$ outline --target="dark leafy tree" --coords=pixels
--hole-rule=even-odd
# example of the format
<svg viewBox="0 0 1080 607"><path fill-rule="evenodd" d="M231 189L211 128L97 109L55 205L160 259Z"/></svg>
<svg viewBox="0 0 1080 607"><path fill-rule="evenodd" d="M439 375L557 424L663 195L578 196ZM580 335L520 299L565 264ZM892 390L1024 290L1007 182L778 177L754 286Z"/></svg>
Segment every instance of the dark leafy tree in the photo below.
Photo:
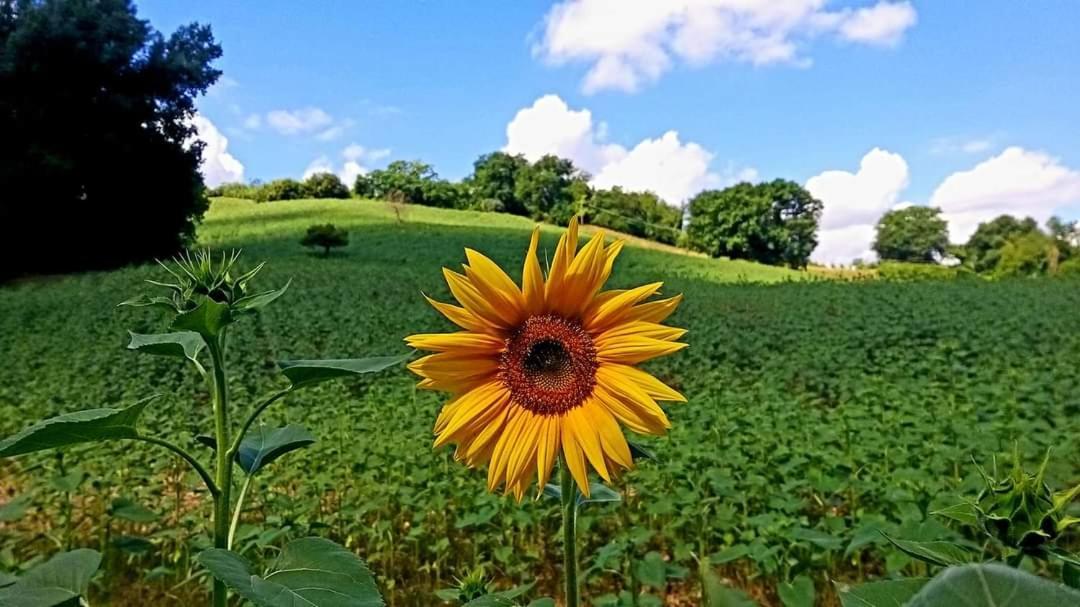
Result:
<svg viewBox="0 0 1080 607"><path fill-rule="evenodd" d="M490 206L500 208L505 212L526 216L529 212L524 203L516 195L516 185L519 175L528 167L528 163L523 156L508 154L500 151L482 155L474 163L474 171L468 180L473 189L474 196L481 201L487 200L494 201Z"/></svg>
<svg viewBox="0 0 1080 607"><path fill-rule="evenodd" d="M331 249L347 246L349 242L348 233L344 230L337 227L333 224L322 224L309 227L301 241L301 245L312 248L322 248L324 257L329 255Z"/></svg>
<svg viewBox="0 0 1080 607"><path fill-rule="evenodd" d="M588 199L584 207L584 220L589 223L637 236L670 244L675 244L680 234L682 210L668 205L652 192L625 192L619 186L611 189L595 191Z"/></svg>
<svg viewBox="0 0 1080 607"><path fill-rule="evenodd" d="M737 259L748 259L770 264L786 264L793 267L805 267L817 243L816 236L823 204L797 183L778 179L771 182L755 184L741 183L722 190L703 191L689 202L690 218L687 233L691 247L713 256L725 256Z"/></svg>
<svg viewBox="0 0 1080 607"><path fill-rule="evenodd" d="M343 183L337 175L329 172L321 172L310 175L303 183L303 188L305 196L312 198L349 198L350 194L349 188Z"/></svg>
<svg viewBox="0 0 1080 607"><path fill-rule="evenodd" d="M872 247L882 260L889 260L930 263L938 261L944 257L949 245L947 223L940 215L941 209L922 206L911 206L903 209L892 210L884 214L878 222L876 228L876 237Z"/></svg>
<svg viewBox="0 0 1080 607"><path fill-rule="evenodd" d="M418 161L403 161L399 160L390 163L386 168L373 171L366 175L365 184L366 193L360 194L374 198L392 200L413 204L424 204L424 187L426 183L437 180L438 176L431 165ZM357 185L361 184L358 178Z"/></svg>
<svg viewBox="0 0 1080 607"><path fill-rule="evenodd" d="M964 263L978 273L994 273L1001 258L1002 250L1008 241L1022 235L1039 232L1039 227L1035 220L1029 217L1021 220L1009 215L1002 215L988 222L980 223L964 247Z"/></svg>
<svg viewBox="0 0 1080 607"><path fill-rule="evenodd" d="M1060 259L1060 252L1053 238L1040 231L1036 230L1019 234L1009 239L1002 247L996 264L993 271L994 277L1033 277L1056 273Z"/></svg>
<svg viewBox="0 0 1080 607"><path fill-rule="evenodd" d="M300 199L304 198L308 195L304 184L294 179L286 178L273 180L256 188L256 200L261 201L280 201Z"/></svg>
<svg viewBox="0 0 1080 607"><path fill-rule="evenodd" d="M581 203L588 192L587 176L576 168L570 160L551 155L545 155L534 163L518 171L515 186L515 196L524 206L532 218L565 225L577 211L575 203Z"/></svg>
<svg viewBox="0 0 1080 607"><path fill-rule="evenodd" d="M5 261L0 277L28 273L104 268L173 254L193 237L195 225L208 206L199 170L204 144L194 139L194 102L221 74L211 65L222 53L208 26L193 24L182 26L167 38L138 17L131 0L0 0L0 231L0 253ZM50 248L29 254L18 250L19 234L31 226L50 225Z"/></svg>

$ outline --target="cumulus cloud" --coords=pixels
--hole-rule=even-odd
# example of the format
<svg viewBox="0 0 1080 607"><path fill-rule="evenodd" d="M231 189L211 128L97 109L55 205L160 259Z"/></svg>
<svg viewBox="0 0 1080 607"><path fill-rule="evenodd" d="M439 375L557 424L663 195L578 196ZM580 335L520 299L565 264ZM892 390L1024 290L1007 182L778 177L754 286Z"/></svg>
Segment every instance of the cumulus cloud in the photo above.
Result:
<svg viewBox="0 0 1080 607"><path fill-rule="evenodd" d="M200 170L207 186L214 187L223 183L244 181L244 165L227 151L228 145L228 140L209 119L197 114L193 117L192 122L196 129L196 138L204 142L203 156Z"/></svg>
<svg viewBox="0 0 1080 607"><path fill-rule="evenodd" d="M876 4L856 9L825 10L823 0L678 0L566 0L555 5L545 16L541 36L533 52L555 66L577 61L592 64L582 85L586 93L609 89L631 92L662 77L678 60L694 66L719 61L732 61L759 65L778 64L808 65L810 61L799 49L811 37L826 35L854 43L881 46L897 45L917 19L916 11L908 0L879 0Z"/></svg>
<svg viewBox="0 0 1080 607"><path fill-rule="evenodd" d="M593 175L592 186L603 188L618 186L634 191L652 191L670 204L678 204L705 188L718 186L738 177L757 177L753 169L736 169L730 166L727 174L721 175L709 170L714 155L695 142L682 142L677 131L669 131L654 139L645 139L630 149L605 141L608 127L604 122L594 122L591 112L587 109L573 110L557 95L547 95L538 99L530 106L519 111L506 127L507 141L504 151L524 156L532 162L549 153L572 160L579 167Z"/></svg>
<svg viewBox="0 0 1080 607"><path fill-rule="evenodd" d="M347 186L351 187L359 175L366 174L370 169L364 164L371 164L389 156L390 150L385 148L369 149L356 143L352 143L343 149L341 153L342 163L340 167L336 167L334 162L326 155L320 156L313 160L304 171L303 178L305 179L314 174L325 172L336 174Z"/></svg>
<svg viewBox="0 0 1080 607"><path fill-rule="evenodd" d="M831 264L851 262L855 258L872 259L874 255L871 246L875 233L875 225L880 216L891 209L910 205L910 203L898 203L900 195L909 183L909 170L906 161L898 154L875 147L863 157L858 170L854 173L842 170L829 170L808 179L806 189L823 203L821 226L818 236L819 243L811 257L814 261Z"/></svg>
<svg viewBox="0 0 1080 607"><path fill-rule="evenodd" d="M955 242L966 242L979 223L1007 213L1019 217L1030 216L1042 223L1057 210L1080 202L1080 171L1061 165L1060 160L1045 153L1013 146L969 169L951 174L938 186L931 196L929 205L940 207L949 223L951 239Z"/></svg>

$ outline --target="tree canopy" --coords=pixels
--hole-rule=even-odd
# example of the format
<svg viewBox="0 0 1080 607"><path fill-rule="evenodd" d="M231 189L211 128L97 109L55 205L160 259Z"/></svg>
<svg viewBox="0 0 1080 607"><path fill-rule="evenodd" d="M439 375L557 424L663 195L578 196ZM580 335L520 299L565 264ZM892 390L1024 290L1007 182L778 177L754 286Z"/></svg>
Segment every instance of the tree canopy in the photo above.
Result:
<svg viewBox="0 0 1080 607"><path fill-rule="evenodd" d="M682 210L668 205L652 192L627 192L618 187L612 189L595 191L584 204L584 220L588 223L608 228L629 234L675 245L681 232Z"/></svg>
<svg viewBox="0 0 1080 607"><path fill-rule="evenodd" d="M222 53L207 25L186 24L167 37L139 18L130 0L0 0L0 220L3 229L4 275L99 268L170 255L190 239L207 205L200 169L204 144L195 139L194 100L218 79L220 72L211 65ZM53 234L50 248L29 253L16 250L16 232L47 225Z"/></svg>
<svg viewBox="0 0 1080 607"><path fill-rule="evenodd" d="M882 260L929 263L938 261L944 256L949 245L947 223L941 216L941 209L922 206L912 206L902 209L892 210L884 214L878 222L876 228L876 237L872 247Z"/></svg>
<svg viewBox="0 0 1080 607"><path fill-rule="evenodd" d="M770 264L786 264L793 267L805 267L817 243L816 236L823 204L798 184L787 180L778 179L757 184L741 183L722 190L706 190L694 197L689 204L690 219L687 231L691 247L713 256L725 256L737 259L748 259Z"/></svg>
<svg viewBox="0 0 1080 607"><path fill-rule="evenodd" d="M529 211L516 192L517 179L528 166L527 160L522 155L512 155L498 151L480 156L474 163L474 171L468 180L473 189L474 195L482 201L492 201L487 206L506 212L521 215L527 215Z"/></svg>
<svg viewBox="0 0 1080 607"><path fill-rule="evenodd" d="M963 248L964 263L978 273L994 273L1000 260L1003 248L1009 240L1028 234L1039 232L1039 227L1036 221L1029 217L1021 220L1009 215L1002 215L990 221L980 223L977 228Z"/></svg>
<svg viewBox="0 0 1080 607"><path fill-rule="evenodd" d="M577 204L584 200L589 194L586 175L574 166L571 160L551 155L546 155L518 171L515 183L515 197L521 202L532 218L565 225L577 211Z"/></svg>

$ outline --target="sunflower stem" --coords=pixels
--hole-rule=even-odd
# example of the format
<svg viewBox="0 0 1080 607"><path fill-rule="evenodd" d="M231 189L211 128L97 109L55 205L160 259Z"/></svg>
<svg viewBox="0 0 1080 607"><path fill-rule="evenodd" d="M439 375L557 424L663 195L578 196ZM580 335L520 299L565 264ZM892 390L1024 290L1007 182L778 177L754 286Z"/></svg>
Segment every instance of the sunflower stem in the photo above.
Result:
<svg viewBox="0 0 1080 607"><path fill-rule="evenodd" d="M214 496L214 547L221 549L228 549L228 537L230 525L230 496L232 484L232 465L231 456L227 447L230 443L227 384L224 366L225 336L223 332L217 340L213 340L208 344L213 366L213 405L215 421L216 452L215 481L219 493ZM213 586L213 607L227 607L228 590L224 583L215 578Z"/></svg>
<svg viewBox="0 0 1080 607"><path fill-rule="evenodd" d="M578 510L576 486L568 467L564 460L560 467L560 472L563 524L564 553L565 607L578 607L580 591L578 580L578 564L576 546L576 523Z"/></svg>

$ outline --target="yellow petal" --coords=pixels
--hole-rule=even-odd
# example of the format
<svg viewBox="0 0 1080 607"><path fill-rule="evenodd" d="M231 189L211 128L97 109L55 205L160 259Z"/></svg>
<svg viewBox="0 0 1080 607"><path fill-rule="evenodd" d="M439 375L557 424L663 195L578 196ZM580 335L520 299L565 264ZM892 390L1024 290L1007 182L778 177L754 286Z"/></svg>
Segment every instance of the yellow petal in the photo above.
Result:
<svg viewBox="0 0 1080 607"><path fill-rule="evenodd" d="M591 421L597 432L605 459L613 461L622 468L632 468L633 460L626 440L612 414L602 405L591 399L581 406Z"/></svg>
<svg viewBox="0 0 1080 607"><path fill-rule="evenodd" d="M538 491L543 491L544 486L548 483L556 456L559 451L560 436L559 432L560 424L558 418L551 416L543 417L543 426L542 431L538 438L537 453L538 485Z"/></svg>
<svg viewBox="0 0 1080 607"><path fill-rule="evenodd" d="M680 402L686 402L686 398L682 394L671 388L649 373L633 367L622 365L612 364L607 366L614 372L630 380L640 388L649 396L657 400Z"/></svg>
<svg viewBox="0 0 1080 607"><path fill-rule="evenodd" d="M610 476L605 465L602 448L597 431L584 406L579 406L566 413L564 427L572 427L572 431L578 442L592 466L604 480L610 482Z"/></svg>
<svg viewBox="0 0 1080 607"><path fill-rule="evenodd" d="M513 326L515 319L513 312L505 309L486 298L467 277L451 270L444 268L443 273L453 296L473 315L501 328L505 329Z"/></svg>
<svg viewBox="0 0 1080 607"><path fill-rule="evenodd" d="M416 349L438 352L465 352L478 355L497 353L505 347L505 340L489 334L466 331L451 333L435 333L411 335L405 338L407 345Z"/></svg>
<svg viewBox="0 0 1080 607"><path fill-rule="evenodd" d="M568 423L567 417L565 414L561 419L562 423L560 431L563 459L563 464L567 466L579 489L585 497L589 497L590 493L588 480L586 459L574 433L572 425Z"/></svg>
<svg viewBox="0 0 1080 607"><path fill-rule="evenodd" d="M616 338L634 335L667 341L675 341L687 333L685 329L670 327L656 323L639 321L634 321L617 324L595 337L597 348L601 348L606 341Z"/></svg>
<svg viewBox="0 0 1080 607"><path fill-rule="evenodd" d="M639 407L628 405L624 399L617 398L599 385L594 388L594 397L599 405L603 406L620 422L632 431L639 434L656 435L663 435L666 428L665 424L651 415L642 412Z"/></svg>
<svg viewBox="0 0 1080 607"><path fill-rule="evenodd" d="M468 442L469 438L475 436L484 428L486 423L496 418L509 402L510 394L500 382L496 381L481 386L460 397L446 407L449 413L437 420L438 436L433 447L438 448L450 442ZM462 430L468 431L461 435Z"/></svg>
<svg viewBox="0 0 1080 607"><path fill-rule="evenodd" d="M553 311L565 317L580 317L586 306L592 299L601 286L600 278L603 272L605 260L604 255L604 237L602 232L597 232L576 256L567 270L563 286L548 303Z"/></svg>
<svg viewBox="0 0 1080 607"><path fill-rule="evenodd" d="M601 299L597 298L586 312L583 319L585 328L594 334L601 332L612 325L623 320L623 316L637 303L655 294L661 287L663 283L657 282L624 291L612 297Z"/></svg>
<svg viewBox="0 0 1080 607"><path fill-rule="evenodd" d="M524 313L523 298L520 290L510 277L496 264L491 260L477 251L466 248L466 254L469 264L465 268L467 276L474 287L498 310L505 312L514 324L521 321Z"/></svg>
<svg viewBox="0 0 1080 607"><path fill-rule="evenodd" d="M439 302L424 295L429 304L441 313L449 320L455 324L467 330L476 332L489 333L499 333L498 328L480 319L464 308L450 304Z"/></svg>
<svg viewBox="0 0 1080 607"><path fill-rule="evenodd" d="M552 296L560 292L565 281L565 275L575 257L578 239L578 221L576 216L571 219L566 232L561 236L549 271L545 290L546 296L550 302Z"/></svg>
<svg viewBox="0 0 1080 607"><path fill-rule="evenodd" d="M495 439L502 435L510 412L515 406L509 403L491 419L462 450L462 456L469 465L474 466L490 457L490 453L495 445Z"/></svg>
<svg viewBox="0 0 1080 607"><path fill-rule="evenodd" d="M509 465L513 447L517 444L518 438L523 428L523 424L527 411L519 407L511 407L511 411L503 432L499 438L492 453L488 471L487 491L494 491L505 478L505 472Z"/></svg>
<svg viewBox="0 0 1080 607"><path fill-rule="evenodd" d="M602 362L626 364L630 365L640 363L658 357L671 354L687 347L686 343L664 341L635 335L612 338L606 341L603 348L598 347L597 359Z"/></svg>
<svg viewBox="0 0 1080 607"><path fill-rule="evenodd" d="M522 289L526 311L531 315L539 314L543 310L545 301L544 292L544 279L537 255L538 243L541 230L538 226L534 228L525 260L522 275Z"/></svg>
<svg viewBox="0 0 1080 607"><path fill-rule="evenodd" d="M660 433L671 425L666 415L656 402L629 377L621 374L618 367L614 365L601 365L597 370L596 375L597 385L594 390L601 389L643 418L652 420L660 425L658 429L654 424L653 429L661 432L649 431L653 434Z"/></svg>
<svg viewBox="0 0 1080 607"><path fill-rule="evenodd" d="M624 317L624 321L641 321L657 323L662 322L673 313L682 300L682 294L669 298L640 304L633 307Z"/></svg>
<svg viewBox="0 0 1080 607"><path fill-rule="evenodd" d="M524 473L531 463L535 463L535 455L537 444L537 435L540 429L539 416L527 411L523 414L522 429L517 441L511 448L509 463L506 470L506 485L510 489Z"/></svg>
<svg viewBox="0 0 1080 607"><path fill-rule="evenodd" d="M443 379L452 381L461 379L486 376L490 375L498 371L498 361L493 357L472 357L464 356L451 352L445 352L425 356L410 363L407 368L420 376L438 381Z"/></svg>

